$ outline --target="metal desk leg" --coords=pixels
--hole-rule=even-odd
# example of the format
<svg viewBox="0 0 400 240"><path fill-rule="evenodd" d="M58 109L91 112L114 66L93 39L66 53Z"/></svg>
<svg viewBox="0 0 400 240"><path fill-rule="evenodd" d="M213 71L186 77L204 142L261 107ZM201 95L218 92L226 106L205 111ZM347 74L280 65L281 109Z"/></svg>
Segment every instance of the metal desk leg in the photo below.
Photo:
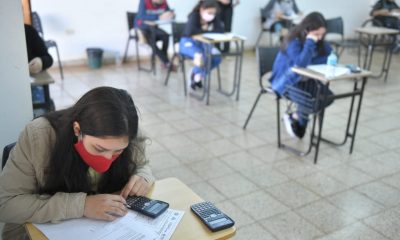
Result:
<svg viewBox="0 0 400 240"><path fill-rule="evenodd" d="M206 79L205 89L206 101L206 105L209 105L211 82L211 71L212 53L212 49L213 45L207 44L206 45L206 52L207 56L206 67L206 76L205 81Z"/></svg>
<svg viewBox="0 0 400 240"><path fill-rule="evenodd" d="M322 107L320 113L316 116L318 119L319 126L317 138L317 142L315 144L315 149L314 164L316 164L318 159L319 149L322 137L322 132L324 116L325 112L326 104L328 97L328 95L327 94L323 94L322 98L323 100L321 104L322 104ZM321 93L321 91L319 87L319 92L317 95L318 98L317 99L320 97ZM311 141L313 141L313 137L311 137ZM329 87L329 83L328 82L327 87ZM313 124L314 126L316 125L314 124Z"/></svg>
<svg viewBox="0 0 400 240"><path fill-rule="evenodd" d="M241 41L240 46L241 44L240 49L240 56L238 74L237 91L236 101L238 101L240 97L241 78L242 72L243 59L244 47L244 41Z"/></svg>
<svg viewBox="0 0 400 240"><path fill-rule="evenodd" d="M365 87L367 80L367 79L365 76L362 81L361 91L360 94L358 104L355 121L354 125L354 129L353 131L351 144L350 149L350 155L353 151L353 148L356 135L356 131L357 129L358 123L361 107L361 105L363 97Z"/></svg>

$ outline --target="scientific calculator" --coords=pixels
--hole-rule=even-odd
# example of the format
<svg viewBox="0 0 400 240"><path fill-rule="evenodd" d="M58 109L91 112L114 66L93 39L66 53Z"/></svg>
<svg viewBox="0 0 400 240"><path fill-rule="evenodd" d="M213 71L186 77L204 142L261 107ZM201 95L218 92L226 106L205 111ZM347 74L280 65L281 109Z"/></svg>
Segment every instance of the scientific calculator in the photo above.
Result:
<svg viewBox="0 0 400 240"><path fill-rule="evenodd" d="M208 202L203 202L191 205L191 209L203 222L212 232L214 232L228 228L232 227L235 223L232 219L218 209L215 205L210 202L206 201Z"/></svg>
<svg viewBox="0 0 400 240"><path fill-rule="evenodd" d="M138 212L149 217L154 218L158 217L160 215L164 212L169 208L169 204L165 202L158 200L150 199L146 197L140 196L129 196L126 200L127 204L127 208Z"/></svg>

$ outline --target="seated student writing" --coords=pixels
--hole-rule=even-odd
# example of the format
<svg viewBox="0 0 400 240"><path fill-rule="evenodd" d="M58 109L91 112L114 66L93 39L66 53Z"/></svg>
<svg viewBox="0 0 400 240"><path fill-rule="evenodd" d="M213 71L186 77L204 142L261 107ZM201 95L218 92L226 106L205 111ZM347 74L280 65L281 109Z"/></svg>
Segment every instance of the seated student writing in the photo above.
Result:
<svg viewBox="0 0 400 240"><path fill-rule="evenodd" d="M297 103L297 111L293 113L285 114L284 118L286 128L290 136L302 139L305 133L308 121L308 116L305 112L304 107L298 99L287 91L287 86L293 86L301 90L309 93L312 97L316 97L318 86L322 94L329 95L333 94L327 86L319 82L312 79L303 79L298 75L291 71L291 67L306 67L313 64L326 64L328 55L332 52L332 48L324 39L326 31L326 22L323 16L317 12L313 12L305 17L301 23L292 29L282 45L281 49L276 58L273 67L271 79L272 87L276 93L282 96L285 95L294 102ZM316 105L320 108L314 110L318 111L332 103L331 101L324 106L320 103Z"/></svg>
<svg viewBox="0 0 400 240"><path fill-rule="evenodd" d="M27 51L29 71L30 74L37 74L51 67L53 63L53 58L48 52L47 48L43 39L39 35L37 31L30 25L24 25ZM31 86L32 95L32 99L33 103L39 103L44 102L44 92L43 87L39 86Z"/></svg>
<svg viewBox="0 0 400 240"><path fill-rule="evenodd" d="M295 0L271 0L263 10L263 15L266 19L264 24L264 28L270 29L271 31L276 33L284 37L287 33L287 29L290 27L291 21L290 19L297 15L302 15L297 5Z"/></svg>
<svg viewBox="0 0 400 240"><path fill-rule="evenodd" d="M166 0L140 0L138 12L137 16L135 20L135 26L141 30L146 39L149 44L154 50L156 55L161 61L164 68L169 68L171 63L168 57L169 37L168 33L161 29L155 26L150 26L145 23L145 21L170 20L174 19L175 15L173 11L170 8ZM162 47L160 48L155 44L159 41L162 41ZM152 31L154 35L154 39L152 36ZM172 69L175 70L175 68Z"/></svg>
<svg viewBox="0 0 400 240"><path fill-rule="evenodd" d="M400 9L398 5L396 4L395 0L378 0L374 5L372 10L370 14L378 23L384 27L395 29L400 29L400 23L399 19Z"/></svg>
<svg viewBox="0 0 400 240"><path fill-rule="evenodd" d="M16 145L12 150L8 160L0 176L0 222L6 222L3 231L3 239L25 239L26 234L22 224L29 222L36 223L55 222L68 219L85 217L95 219L110 221L126 214L125 200L128 195L146 195L153 183L154 179L144 154L144 138L139 135L137 110L130 95L124 90L107 87L99 87L88 92L73 106L67 109L50 113L34 120L28 124L22 132ZM120 191L120 195L113 194Z"/></svg>
<svg viewBox="0 0 400 240"><path fill-rule="evenodd" d="M205 64L206 60L205 48L203 44L193 39L192 36L199 34L211 32L221 33L224 32L223 25L218 16L219 8L217 0L200 0L188 17L188 21L183 32L183 36L180 41L180 53L185 56L192 59L195 66L192 70L190 76L190 86L194 91L197 87L202 88L202 83L206 76ZM211 68L214 69L221 63L221 58L219 50L213 46L212 51Z"/></svg>

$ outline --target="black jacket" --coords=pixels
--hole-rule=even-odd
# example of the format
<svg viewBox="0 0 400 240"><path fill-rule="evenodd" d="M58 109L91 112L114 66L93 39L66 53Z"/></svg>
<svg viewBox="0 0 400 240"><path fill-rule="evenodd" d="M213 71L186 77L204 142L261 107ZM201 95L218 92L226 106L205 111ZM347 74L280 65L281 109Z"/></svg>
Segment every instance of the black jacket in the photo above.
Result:
<svg viewBox="0 0 400 240"><path fill-rule="evenodd" d="M213 32L220 33L224 32L224 28L222 23L218 15L215 18L211 23L211 25L210 30L206 31L205 31L201 28L201 24L200 20L201 18L200 13L196 12L194 12L189 15L188 20L188 21L183 32L182 36L186 37L190 37L194 35L200 34L208 32Z"/></svg>
<svg viewBox="0 0 400 240"><path fill-rule="evenodd" d="M43 63L43 70L44 70L52 66L53 62L53 60L51 56L48 52L44 42L37 32L32 26L24 24L25 29L25 33L27 48L28 62L29 62L36 57L40 57Z"/></svg>

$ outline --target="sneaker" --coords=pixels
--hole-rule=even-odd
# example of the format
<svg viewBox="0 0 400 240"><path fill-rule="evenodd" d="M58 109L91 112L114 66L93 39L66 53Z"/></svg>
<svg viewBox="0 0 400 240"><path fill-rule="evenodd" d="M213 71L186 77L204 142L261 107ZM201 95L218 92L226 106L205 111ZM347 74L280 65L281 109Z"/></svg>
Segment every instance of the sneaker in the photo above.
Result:
<svg viewBox="0 0 400 240"><path fill-rule="evenodd" d="M202 81L197 82L195 83L197 87L201 88L199 89L203 88L203 86Z"/></svg>
<svg viewBox="0 0 400 240"><path fill-rule="evenodd" d="M189 78L188 76L189 82L188 80L187 86L194 91L196 90L196 83L194 79L195 75L193 71L193 68L189 73Z"/></svg>
<svg viewBox="0 0 400 240"><path fill-rule="evenodd" d="M306 126L304 126L300 125L299 121L293 118L291 114L289 114L285 113L283 117L284 122L286 130L289 136L294 138L295 137L301 139L304 137L306 130Z"/></svg>

